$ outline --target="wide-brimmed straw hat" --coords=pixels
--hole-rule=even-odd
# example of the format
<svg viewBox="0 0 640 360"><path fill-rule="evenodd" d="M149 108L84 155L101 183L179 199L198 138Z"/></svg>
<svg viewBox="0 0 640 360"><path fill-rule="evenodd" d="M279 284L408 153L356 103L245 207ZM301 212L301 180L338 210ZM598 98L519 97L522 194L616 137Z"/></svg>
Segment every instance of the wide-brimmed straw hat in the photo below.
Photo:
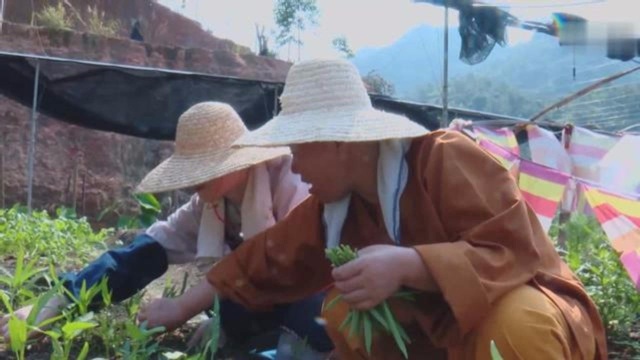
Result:
<svg viewBox="0 0 640 360"><path fill-rule="evenodd" d="M283 93L280 99L283 110L277 116L258 129L241 137L234 145L241 146L275 146L311 142L332 141L347 142L376 141L390 139L419 137L429 132L424 127L402 116L374 109L358 71L349 61L339 59L303 61L291 67L287 77Z"/></svg>
<svg viewBox="0 0 640 360"><path fill-rule="evenodd" d="M140 192L162 192L194 186L225 175L266 161L289 153L288 148L231 148L232 143L248 131L236 111L228 104L216 102L203 102L193 106L181 115L177 125L175 145L175 151L173 155L152 170L141 182L136 190Z"/></svg>

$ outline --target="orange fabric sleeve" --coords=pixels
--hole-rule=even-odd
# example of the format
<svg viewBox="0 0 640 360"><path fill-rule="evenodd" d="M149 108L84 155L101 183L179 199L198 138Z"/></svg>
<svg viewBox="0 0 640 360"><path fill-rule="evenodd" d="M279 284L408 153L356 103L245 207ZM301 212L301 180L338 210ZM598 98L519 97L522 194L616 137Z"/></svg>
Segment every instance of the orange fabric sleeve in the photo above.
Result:
<svg viewBox="0 0 640 360"><path fill-rule="evenodd" d="M272 227L247 240L233 252L214 265L207 275L207 279L216 289L221 297L229 298L250 309L257 310L265 310L276 304L292 302L310 295L331 283L331 265L325 257L324 231L321 220L322 206L315 197L310 197L297 207L284 219Z"/></svg>

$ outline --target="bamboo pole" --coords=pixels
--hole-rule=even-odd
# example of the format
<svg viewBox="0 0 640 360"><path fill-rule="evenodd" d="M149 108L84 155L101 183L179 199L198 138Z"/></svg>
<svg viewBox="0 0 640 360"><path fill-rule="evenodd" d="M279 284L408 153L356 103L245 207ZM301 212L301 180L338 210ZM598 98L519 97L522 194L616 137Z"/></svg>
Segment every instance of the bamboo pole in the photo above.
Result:
<svg viewBox="0 0 640 360"><path fill-rule="evenodd" d="M608 83L630 74L638 70L640 70L640 66L638 66L633 68L613 75L603 79L580 90L570 95L547 107L529 119L530 122L534 122L548 113L561 107L580 97L581 97L598 88Z"/></svg>

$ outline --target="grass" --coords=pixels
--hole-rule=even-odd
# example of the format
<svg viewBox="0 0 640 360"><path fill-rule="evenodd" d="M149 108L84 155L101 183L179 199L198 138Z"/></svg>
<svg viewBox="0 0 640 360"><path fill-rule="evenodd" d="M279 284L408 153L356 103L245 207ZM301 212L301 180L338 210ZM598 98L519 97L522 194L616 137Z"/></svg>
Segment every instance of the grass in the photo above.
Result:
<svg viewBox="0 0 640 360"><path fill-rule="evenodd" d="M35 17L38 25L49 29L60 30L66 30L71 29L73 25L71 19L68 15L65 6L61 0L57 5L48 5L38 12Z"/></svg>

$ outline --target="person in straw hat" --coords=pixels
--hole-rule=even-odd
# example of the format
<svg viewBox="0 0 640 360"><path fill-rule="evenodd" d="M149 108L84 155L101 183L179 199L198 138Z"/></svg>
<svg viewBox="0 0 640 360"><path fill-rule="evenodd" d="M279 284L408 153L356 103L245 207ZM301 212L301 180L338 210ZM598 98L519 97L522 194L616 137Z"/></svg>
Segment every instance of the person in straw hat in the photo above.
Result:
<svg viewBox="0 0 640 360"><path fill-rule="evenodd" d="M65 275L62 280L70 292L77 295L83 283L92 286L106 276L116 302L130 297L166 271L168 264L196 263L203 272L240 245L245 237L250 237L273 225L308 196L308 185L301 182L300 177L290 172L291 156L287 147L259 148L231 148L232 143L248 131L239 116L232 107L224 103L204 102L192 106L179 119L176 132L175 153L150 172L138 185L137 192L154 193L190 188L196 193L165 221L158 221L126 247L109 251L78 273ZM305 338L310 347L301 348L307 358L319 358L333 347L323 328L315 319L320 313L322 298L321 294L310 294L304 299L282 305L270 312L250 313L239 304L229 300L221 301L221 322L227 338L240 344L261 331L268 331L283 326L289 330L280 337L281 348L291 347L291 341ZM50 311L40 317L49 318L57 314L59 308L69 302L65 297L56 299ZM201 326L197 333L201 335L207 327ZM287 358L282 353L278 358ZM101 299L96 299L96 307ZM28 315L27 308L22 313Z"/></svg>
<svg viewBox="0 0 640 360"><path fill-rule="evenodd" d="M290 145L293 156L292 170L310 184L311 196L278 224L256 235L210 270L206 280L190 289L207 301L191 302L188 296L154 302L144 311L160 313L154 325L175 326L207 306L215 295L242 303L252 309L298 300L330 285L331 289L324 301L333 301L339 293L342 299L324 308L323 318L339 359L404 359L392 336L380 331L374 333L370 354L359 335L350 336L350 327L341 327L349 309L369 310L386 299L410 339L408 359L489 359L492 340L505 359L606 359L607 353L603 325L595 306L576 277L558 255L536 217L522 197L513 178L500 163L461 133L444 130L430 132L401 116L373 110L357 69L345 60L314 60L297 63L290 69L281 99L282 112L262 127L241 137L235 145L273 147ZM358 249L358 258L332 270L324 249L344 243ZM413 301L390 297L402 288L416 293Z"/></svg>

